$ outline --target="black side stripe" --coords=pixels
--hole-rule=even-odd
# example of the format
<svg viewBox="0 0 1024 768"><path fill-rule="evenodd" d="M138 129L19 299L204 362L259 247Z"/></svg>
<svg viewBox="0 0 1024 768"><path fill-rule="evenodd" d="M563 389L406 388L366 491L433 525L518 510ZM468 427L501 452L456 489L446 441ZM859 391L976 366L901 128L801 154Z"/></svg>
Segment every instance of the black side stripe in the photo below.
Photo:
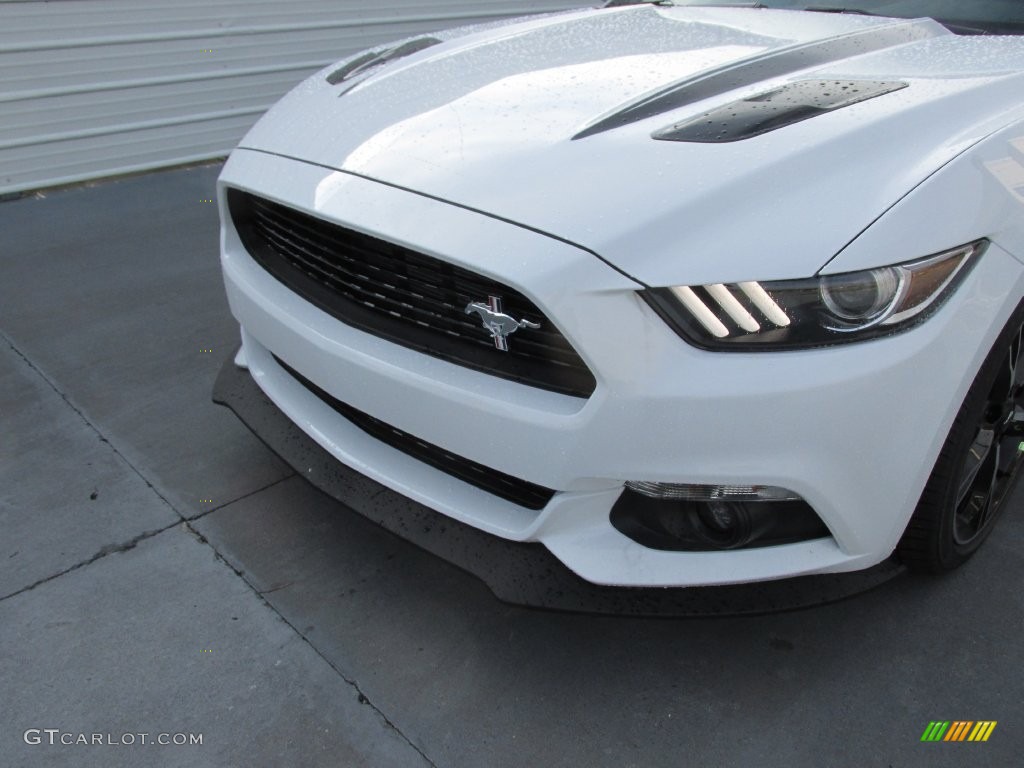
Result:
<svg viewBox="0 0 1024 768"><path fill-rule="evenodd" d="M576 140L612 130L744 87L856 56L951 33L930 20L915 20L873 28L837 37L773 51L671 85L634 103L586 128L572 137Z"/></svg>

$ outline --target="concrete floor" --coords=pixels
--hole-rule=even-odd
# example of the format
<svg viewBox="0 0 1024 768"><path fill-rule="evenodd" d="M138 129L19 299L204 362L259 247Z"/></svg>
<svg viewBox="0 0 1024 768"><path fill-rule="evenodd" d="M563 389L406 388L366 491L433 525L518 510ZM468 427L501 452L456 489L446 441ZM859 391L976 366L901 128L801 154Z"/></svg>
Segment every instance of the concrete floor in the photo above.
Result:
<svg viewBox="0 0 1024 768"><path fill-rule="evenodd" d="M206 166L80 187L0 204L0 735L0 764L15 766L608 766L922 766L1017 765L1024 745L1024 596L1024 496L1018 493L993 538L968 566L942 579L903 576L863 596L825 607L755 618L650 620L562 614L505 606L474 578L384 532L306 485L209 396L217 368L238 338L219 283L216 209L210 202L218 167ZM58 729L69 741L81 734L202 734L201 746L72 744L26 744L28 729ZM921 744L929 720L997 720L999 724L986 744Z"/></svg>

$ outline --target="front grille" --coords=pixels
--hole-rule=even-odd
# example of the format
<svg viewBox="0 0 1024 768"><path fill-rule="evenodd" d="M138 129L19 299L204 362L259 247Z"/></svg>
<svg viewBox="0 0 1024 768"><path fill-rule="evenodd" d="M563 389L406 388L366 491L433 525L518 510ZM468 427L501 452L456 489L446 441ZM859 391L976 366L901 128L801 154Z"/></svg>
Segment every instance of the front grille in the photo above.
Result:
<svg viewBox="0 0 1024 768"><path fill-rule="evenodd" d="M274 360L297 381L342 416L367 434L404 453L469 484L523 507L535 510L541 509L550 501L555 491L508 475L447 451L396 428L337 399L300 374L274 355Z"/></svg>
<svg viewBox="0 0 1024 768"><path fill-rule="evenodd" d="M535 387L580 397L588 397L595 389L595 379L568 341L528 298L499 282L424 254L343 227L254 195L232 189L227 193L231 217L244 246L263 268L299 295L345 323L385 339L464 366ZM508 352L499 351L477 315L464 312L471 302L487 302L492 295L501 298L503 312L515 318L540 323L540 329L522 329L508 337Z"/></svg>

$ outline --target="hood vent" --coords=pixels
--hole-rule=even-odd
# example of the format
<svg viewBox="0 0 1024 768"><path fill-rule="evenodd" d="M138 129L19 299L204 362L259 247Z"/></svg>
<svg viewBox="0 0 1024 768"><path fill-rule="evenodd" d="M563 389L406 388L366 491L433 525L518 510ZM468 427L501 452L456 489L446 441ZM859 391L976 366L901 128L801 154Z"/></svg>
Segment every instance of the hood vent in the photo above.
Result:
<svg viewBox="0 0 1024 768"><path fill-rule="evenodd" d="M722 106L698 116L654 133L653 138L660 140L703 143L721 143L739 141L761 135L819 115L906 88L908 84L900 82L805 80L788 84L780 88Z"/></svg>
<svg viewBox="0 0 1024 768"><path fill-rule="evenodd" d="M577 140L619 128L693 104L706 99L720 97L732 91L756 85L775 78L796 76L805 71L912 42L952 34L943 27L928 18L882 25L836 37L770 51L671 85L627 105L577 133L572 139Z"/></svg>
<svg viewBox="0 0 1024 768"><path fill-rule="evenodd" d="M396 46L379 51L372 51L359 56L328 75L326 79L333 86L347 81L368 71L436 45L442 41L432 37L421 37Z"/></svg>

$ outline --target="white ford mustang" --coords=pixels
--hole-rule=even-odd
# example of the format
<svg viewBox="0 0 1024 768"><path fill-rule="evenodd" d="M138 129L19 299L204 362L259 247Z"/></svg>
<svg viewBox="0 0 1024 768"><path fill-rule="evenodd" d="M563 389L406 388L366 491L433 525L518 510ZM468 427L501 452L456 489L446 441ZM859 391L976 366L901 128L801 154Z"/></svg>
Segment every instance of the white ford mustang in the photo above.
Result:
<svg viewBox="0 0 1024 768"><path fill-rule="evenodd" d="M342 60L299 85L251 129L219 178L223 269L230 306L243 331L235 366L247 369L270 400L339 462L443 515L507 540L542 544L569 569L594 584L644 586L717 585L864 569L896 555L910 566L937 572L958 566L978 548L1001 514L1024 447L1022 340L1024 269L1024 5L1016 0L859 0L859 10L784 0L758 3L626 2L419 37Z"/></svg>

